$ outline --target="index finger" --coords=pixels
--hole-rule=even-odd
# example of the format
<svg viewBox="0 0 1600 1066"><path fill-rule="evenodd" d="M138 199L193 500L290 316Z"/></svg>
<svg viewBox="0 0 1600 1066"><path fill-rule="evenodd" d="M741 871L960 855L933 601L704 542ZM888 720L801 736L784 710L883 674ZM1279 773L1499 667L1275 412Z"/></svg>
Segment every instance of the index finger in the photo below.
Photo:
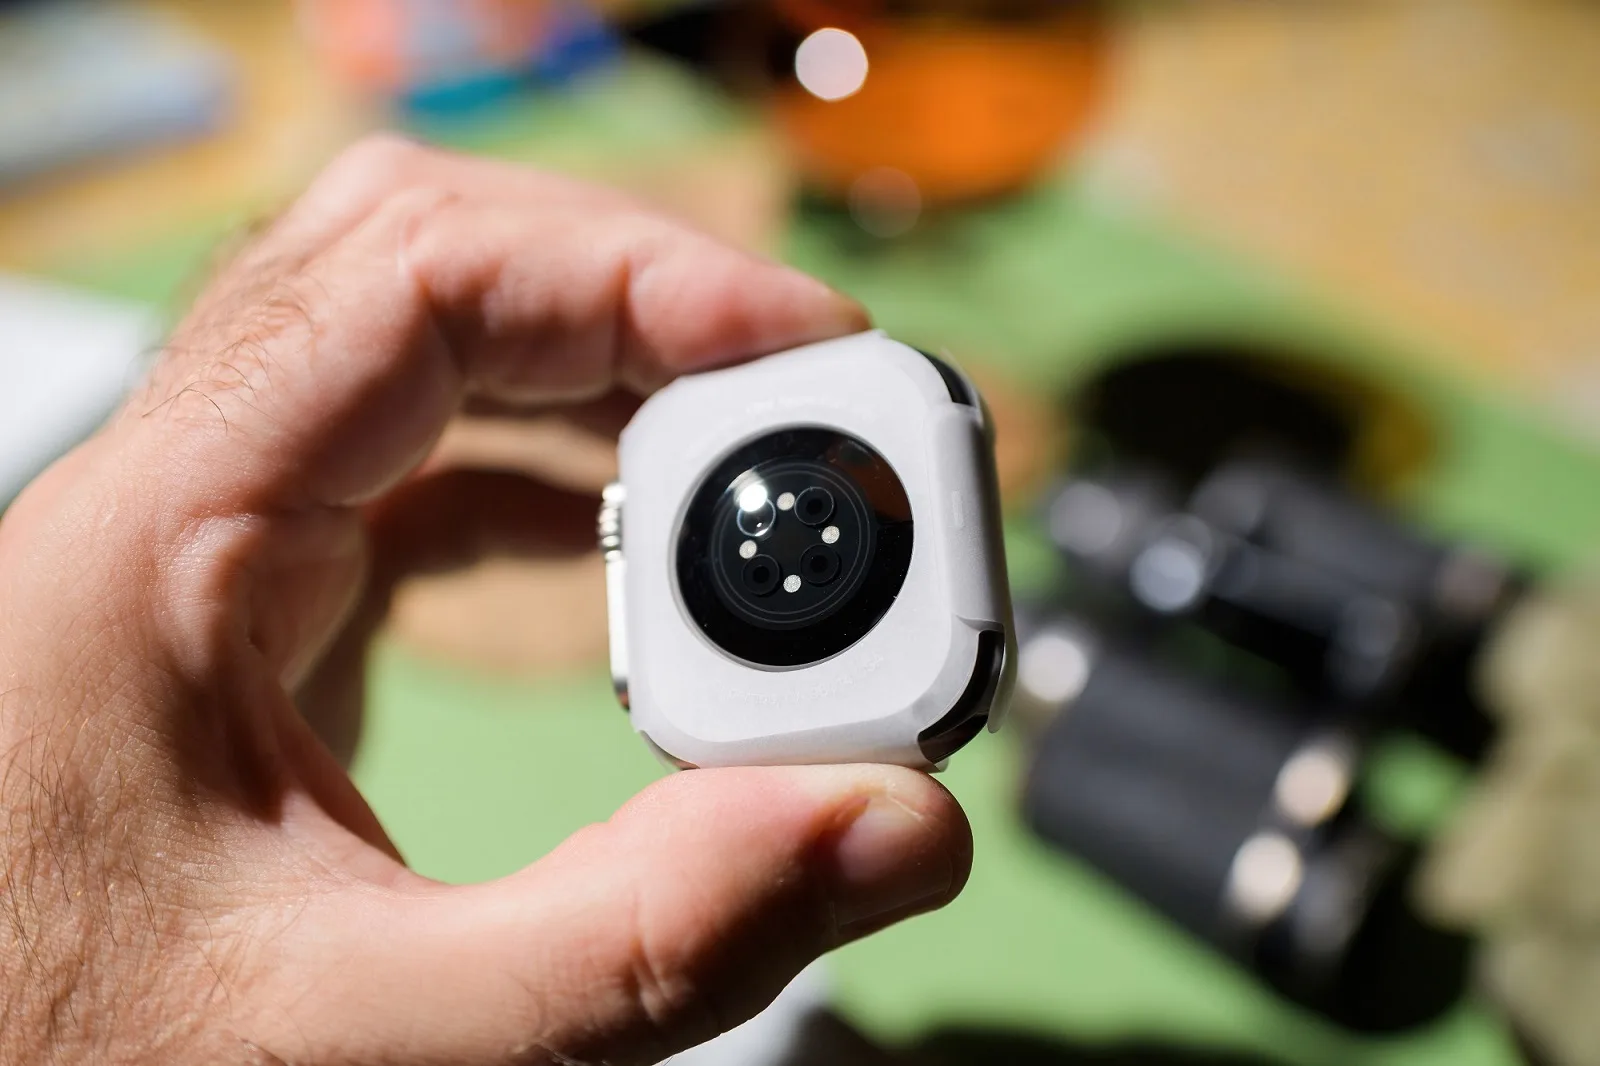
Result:
<svg viewBox="0 0 1600 1066"><path fill-rule="evenodd" d="M204 511L359 504L385 491L422 460L463 398L471 394L521 404L575 401L599 396L618 385L645 392L678 374L865 328L862 309L811 278L732 249L665 219L609 202L560 202L547 207L435 187L414 187L390 196L363 221L291 274L252 285L245 279L208 303L205 317L180 333L141 408L130 412L137 436L160 441L149 461L183 472L173 482L191 490L180 502Z"/></svg>

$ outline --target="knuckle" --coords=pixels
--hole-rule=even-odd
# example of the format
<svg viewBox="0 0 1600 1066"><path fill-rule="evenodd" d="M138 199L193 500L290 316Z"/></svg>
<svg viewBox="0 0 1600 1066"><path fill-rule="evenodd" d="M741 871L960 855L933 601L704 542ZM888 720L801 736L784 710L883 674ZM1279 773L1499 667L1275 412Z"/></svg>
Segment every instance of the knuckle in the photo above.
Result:
<svg viewBox="0 0 1600 1066"><path fill-rule="evenodd" d="M685 225L672 218L637 205L624 205L608 209L610 224L622 252L630 253L651 251L661 245L679 241L699 239L699 235Z"/></svg>
<svg viewBox="0 0 1600 1066"><path fill-rule="evenodd" d="M369 164L379 166L390 166L424 155L428 150L418 143L405 136L387 131L379 131L362 136L342 151L337 159L354 164Z"/></svg>
<svg viewBox="0 0 1600 1066"><path fill-rule="evenodd" d="M462 199L449 189L432 185L415 185L398 190L387 196L371 215L371 223L383 242L389 246L397 266L418 288L428 288L421 279L433 275L439 262L450 259L455 242L447 233L449 227L438 225L439 217Z"/></svg>
<svg viewBox="0 0 1600 1066"><path fill-rule="evenodd" d="M404 229L413 229L417 225L430 219L446 206L459 200L459 195L446 188L430 184L419 184L396 189L382 199L374 212L375 217L401 223Z"/></svg>
<svg viewBox="0 0 1600 1066"><path fill-rule="evenodd" d="M698 979L696 973L699 961L695 950L679 939L656 935L643 907L636 907L628 953L628 974L629 988L642 1020L663 1046L702 1042L728 1029L726 1013L707 983Z"/></svg>
<svg viewBox="0 0 1600 1066"><path fill-rule="evenodd" d="M390 133L369 134L343 150L325 169L307 193L305 199L327 206L341 207L359 212L375 206L411 179L429 154L429 150L401 136Z"/></svg>

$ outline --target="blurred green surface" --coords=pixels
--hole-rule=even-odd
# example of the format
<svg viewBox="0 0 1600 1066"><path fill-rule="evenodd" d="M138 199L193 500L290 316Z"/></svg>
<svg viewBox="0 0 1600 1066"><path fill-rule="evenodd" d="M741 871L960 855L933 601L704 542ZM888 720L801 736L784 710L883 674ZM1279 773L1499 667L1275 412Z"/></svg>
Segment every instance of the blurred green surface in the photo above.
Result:
<svg viewBox="0 0 1600 1066"><path fill-rule="evenodd" d="M1567 565L1600 540L1596 459L1502 397L1464 387L1442 372L1447 361L1354 328L1333 310L1195 242L1128 217L1064 183L967 216L932 220L917 237L888 249L863 249L836 218L802 215L792 234L789 257L864 299L890 331L974 362L987 362L1041 389L1065 390L1109 351L1152 331L1223 326L1291 338L1337 362L1359 367L1419 400L1445 445L1407 501L1431 523L1508 548L1542 567ZM977 862L967 893L952 907L837 953L832 966L846 1011L873 1031L891 1039L962 1022L1015 1025L1091 1042L1137 1039L1257 1050L1292 1065L1499 1066L1516 1062L1494 1021L1470 1008L1425 1034L1379 1043L1351 1041L1294 1013L1081 868L1028 840L1014 817L1013 796L1023 758L1014 736L983 739L957 758L945 780L972 814ZM597 664L563 677L526 682L471 675L384 647L377 654L370 729L356 774L400 846L421 871L453 881L493 877L532 861L577 827L605 817L660 770L632 735ZM650 68L602 79L569 98L543 97L464 126L428 131L467 148L586 168L639 142L666 144L740 119L681 79ZM171 301L231 219L197 219L192 231L118 261L62 264L65 278L156 301ZM1399 803L1439 804L1449 776L1402 747L1386 770ZM1035 537L1020 523L1011 532L1013 572L1024 586L1045 579L1051 563Z"/></svg>

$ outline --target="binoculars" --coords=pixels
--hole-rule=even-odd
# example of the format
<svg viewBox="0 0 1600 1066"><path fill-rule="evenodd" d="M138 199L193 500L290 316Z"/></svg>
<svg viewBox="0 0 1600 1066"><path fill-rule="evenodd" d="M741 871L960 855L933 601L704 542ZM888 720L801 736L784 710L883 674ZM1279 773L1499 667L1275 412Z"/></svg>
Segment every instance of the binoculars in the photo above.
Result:
<svg viewBox="0 0 1600 1066"><path fill-rule="evenodd" d="M1070 579L1066 587L1019 609L1018 714L1040 730L1023 795L1024 819L1041 838L1082 859L1200 939L1238 961L1283 996L1341 1025L1365 1032L1393 1032L1428 1022L1457 1002L1468 979L1469 943L1430 925L1409 904L1408 887L1419 846L1385 829L1364 809L1359 788L1366 753L1387 734L1408 731L1463 759L1478 760L1493 738L1493 721L1474 692L1473 665L1499 619L1527 585L1513 566L1489 553L1430 537L1322 476L1270 461L1229 459L1185 486L1150 469L1117 468L1070 476L1048 495L1041 517Z"/></svg>

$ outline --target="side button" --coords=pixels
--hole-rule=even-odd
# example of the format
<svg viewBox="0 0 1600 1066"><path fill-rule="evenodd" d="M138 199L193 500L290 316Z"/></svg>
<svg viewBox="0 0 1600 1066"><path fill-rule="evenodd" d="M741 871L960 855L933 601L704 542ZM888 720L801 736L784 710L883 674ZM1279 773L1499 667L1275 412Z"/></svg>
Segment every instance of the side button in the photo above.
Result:
<svg viewBox="0 0 1600 1066"><path fill-rule="evenodd" d="M603 556L607 596L608 636L613 688L622 707L626 710L629 706L627 622L625 587L626 561L623 549L623 507L626 495L624 486L617 481L604 488L598 523L599 546Z"/></svg>

